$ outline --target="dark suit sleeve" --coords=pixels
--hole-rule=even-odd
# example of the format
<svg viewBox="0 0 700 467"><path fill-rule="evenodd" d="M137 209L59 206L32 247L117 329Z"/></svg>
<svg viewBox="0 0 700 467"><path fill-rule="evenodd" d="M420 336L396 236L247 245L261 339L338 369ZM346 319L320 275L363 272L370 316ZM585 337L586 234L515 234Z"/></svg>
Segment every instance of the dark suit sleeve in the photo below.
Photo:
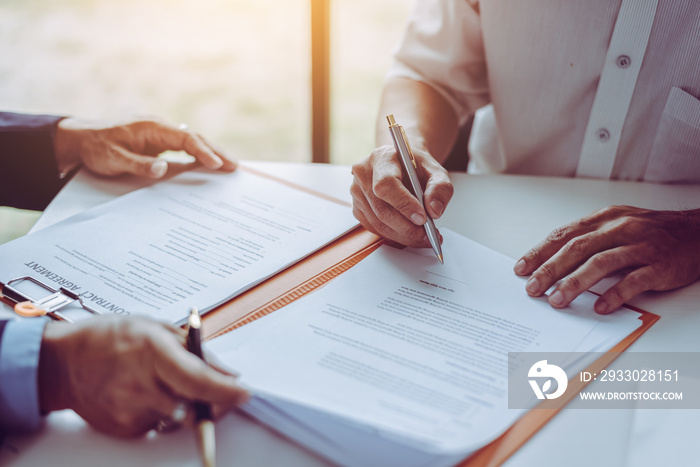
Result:
<svg viewBox="0 0 700 467"><path fill-rule="evenodd" d="M0 112L0 204L24 209L43 210L67 181L60 178L57 164L55 160L53 142L57 124L63 117L43 115L28 115L4 112Z"/></svg>

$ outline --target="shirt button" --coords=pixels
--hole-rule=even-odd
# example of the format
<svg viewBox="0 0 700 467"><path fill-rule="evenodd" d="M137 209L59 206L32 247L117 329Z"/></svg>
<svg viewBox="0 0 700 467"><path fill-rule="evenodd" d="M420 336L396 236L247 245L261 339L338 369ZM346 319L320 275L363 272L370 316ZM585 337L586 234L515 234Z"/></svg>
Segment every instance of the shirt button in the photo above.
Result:
<svg viewBox="0 0 700 467"><path fill-rule="evenodd" d="M603 128L599 128L596 132L597 139L601 142L607 142L610 138L610 133L607 129Z"/></svg>
<svg viewBox="0 0 700 467"><path fill-rule="evenodd" d="M631 62L631 58L629 56L625 55L620 55L619 57L618 55L616 62L617 66L623 69L624 69L630 66Z"/></svg>

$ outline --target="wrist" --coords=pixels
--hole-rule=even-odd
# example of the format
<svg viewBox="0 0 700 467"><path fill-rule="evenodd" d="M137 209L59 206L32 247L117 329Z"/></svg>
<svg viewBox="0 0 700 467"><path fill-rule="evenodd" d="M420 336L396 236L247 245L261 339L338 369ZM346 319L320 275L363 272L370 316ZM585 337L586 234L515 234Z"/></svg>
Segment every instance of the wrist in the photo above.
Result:
<svg viewBox="0 0 700 467"><path fill-rule="evenodd" d="M80 124L75 118L67 117L58 122L54 139L54 153L59 173L60 178L64 178L70 172L78 167L81 163L79 141L78 134L81 128Z"/></svg>
<svg viewBox="0 0 700 467"><path fill-rule="evenodd" d="M66 366L69 359L69 351L72 334L67 323L57 322L49 322L46 326L43 333L39 359L38 374L39 407L42 413L69 408L69 395L67 370Z"/></svg>

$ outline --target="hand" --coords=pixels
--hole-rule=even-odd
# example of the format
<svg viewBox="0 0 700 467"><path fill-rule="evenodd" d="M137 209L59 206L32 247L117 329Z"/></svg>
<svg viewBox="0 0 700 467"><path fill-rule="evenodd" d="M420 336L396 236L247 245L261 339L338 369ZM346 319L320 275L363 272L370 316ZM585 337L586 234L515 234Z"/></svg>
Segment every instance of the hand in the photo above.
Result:
<svg viewBox="0 0 700 467"><path fill-rule="evenodd" d="M352 166L352 172L354 177L351 189L353 200L353 213L365 228L377 234L405 245L416 247L430 247L423 225L427 220L425 211L419 202L404 185L402 181L402 167L395 150L393 146L384 145L374 150L370 156ZM453 194L454 189L444 168L425 151L413 148L413 152L417 163L417 174L424 188L424 201L431 218L438 219L443 213Z"/></svg>
<svg viewBox="0 0 700 467"><path fill-rule="evenodd" d="M171 415L181 401L189 402L196 400L216 404L221 408L230 408L245 401L247 393L237 386L235 377L212 368L184 348L185 335L183 331L143 318L98 317L73 324L50 322L45 329L40 353L39 372L40 407L43 412L71 408L97 429L109 434L125 437L141 435L155 427L158 421ZM187 415L191 423L192 413Z"/></svg>
<svg viewBox="0 0 700 467"><path fill-rule="evenodd" d="M168 162L154 157L167 150L185 151L197 160L197 164L188 165L185 169L200 164L209 169L218 169L229 172L235 170L236 166L235 162L199 135L184 128L179 128L163 121L151 119L131 119L105 122L85 121L67 118L59 122L54 142L55 155L61 172L81 164L97 174L111 176L127 173L155 179L163 177L168 169Z"/></svg>
<svg viewBox="0 0 700 467"><path fill-rule="evenodd" d="M580 220L555 230L542 242L523 256L516 264L514 270L519 275L532 274L526 286L527 293L532 296L541 296L557 281L562 280L549 297L549 303L556 308L564 308L576 297L602 279L617 272L623 272L623 278L604 293L595 303L595 312L602 314L610 313L639 293L646 291L667 291L687 285L700 278L700 210L684 211L655 211L626 206L613 206L593 213Z"/></svg>

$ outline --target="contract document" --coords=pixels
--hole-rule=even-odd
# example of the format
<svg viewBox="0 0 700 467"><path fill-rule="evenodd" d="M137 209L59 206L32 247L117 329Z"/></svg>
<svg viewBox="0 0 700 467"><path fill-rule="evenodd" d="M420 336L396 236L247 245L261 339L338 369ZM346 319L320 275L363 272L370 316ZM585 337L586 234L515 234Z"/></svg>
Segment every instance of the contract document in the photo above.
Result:
<svg viewBox="0 0 700 467"><path fill-rule="evenodd" d="M444 266L424 251L383 246L331 283L275 312L211 341L207 347L221 362L240 373L240 380L254 395L243 409L286 435L344 466L429 466L452 465L502 434L523 412L508 408L508 352L567 352L606 351L639 326L638 313L625 309L603 317L593 312L594 297L586 293L565 310L553 310L545 299L530 299L524 291L525 280L512 273L513 260L443 228Z"/></svg>
<svg viewBox="0 0 700 467"><path fill-rule="evenodd" d="M190 172L153 186L136 191L91 209L44 229L0 246L0 281L5 283L20 276L31 276L56 289L62 287L80 296L86 304L105 314L140 314L175 323L181 322L194 304L205 312L239 294L303 258L355 227L357 223L348 205L330 200L242 168L231 174Z"/></svg>

